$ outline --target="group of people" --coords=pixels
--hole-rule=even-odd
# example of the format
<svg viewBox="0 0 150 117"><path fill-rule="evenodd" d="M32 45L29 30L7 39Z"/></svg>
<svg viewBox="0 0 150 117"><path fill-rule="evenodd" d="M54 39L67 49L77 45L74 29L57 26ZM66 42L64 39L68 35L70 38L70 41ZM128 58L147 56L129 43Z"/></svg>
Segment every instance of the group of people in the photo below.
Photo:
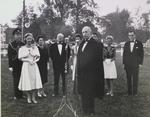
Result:
<svg viewBox="0 0 150 117"><path fill-rule="evenodd" d="M91 115L91 116L95 114L95 98L103 99L105 93L105 89L104 85L106 79L106 83L108 88L106 95L114 96L113 85L113 80L117 78L117 70L115 64L116 50L114 46L112 46L113 42L113 36L110 35L106 36L106 45L96 40L98 39L96 34L92 33L92 29L88 26L84 26L82 30L82 37L79 33L75 35L75 44L71 47L68 41L64 42L64 36L61 32L57 36L56 42L52 43L45 49L44 42L44 38L42 35L38 36L36 44L31 32L24 35L25 41L21 42L21 29L16 29L13 31L14 41L10 42L8 47L9 69L12 72L14 80L14 88L15 100L23 97L22 91L27 94L27 103L37 103L36 94L40 97L46 97L43 87L48 80L47 78L48 74L49 64L49 58L51 58L53 67L54 79L54 91L52 96L56 96L59 95L59 80L61 75L62 81L62 91L63 95L66 95L66 75L69 69L69 59L72 58L73 65L71 66L72 72L72 79L74 82L74 92L80 95L82 104L82 110L85 115ZM137 95L139 67L142 65L143 61L144 52L142 43L136 39L136 36L134 30L130 30L128 33L129 41L126 42L124 46L123 57L123 64L126 71L127 77L128 91L128 95Z"/></svg>
<svg viewBox="0 0 150 117"><path fill-rule="evenodd" d="M35 99L36 95L36 89L38 89L38 91L37 93L39 97L46 97L46 95L43 89L43 85L48 81L47 77L48 73L47 66L48 68L49 55L47 50L44 46L44 40L43 36L39 36L37 39L37 44L35 44L33 36L31 33L27 33L24 37L25 39L24 44L21 40L21 30L17 28L13 32L14 39L13 41L9 43L8 50L9 66L9 70L12 71L13 76L14 80L14 95L15 93L14 99L18 99L23 98L23 93L24 91L27 95L27 102L30 103L33 101L33 103L37 103L37 100Z"/></svg>

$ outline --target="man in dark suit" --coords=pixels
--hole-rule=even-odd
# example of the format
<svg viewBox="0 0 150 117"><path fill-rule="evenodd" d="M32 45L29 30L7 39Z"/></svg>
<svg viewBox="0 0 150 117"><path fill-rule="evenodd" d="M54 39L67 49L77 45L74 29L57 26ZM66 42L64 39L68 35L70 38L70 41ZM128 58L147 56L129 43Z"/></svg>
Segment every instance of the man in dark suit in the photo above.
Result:
<svg viewBox="0 0 150 117"><path fill-rule="evenodd" d="M13 31L14 40L9 43L8 48L8 55L9 65L9 69L12 73L13 77L14 89L14 99L17 99L22 98L22 93L23 95L22 91L19 91L18 86L20 78L21 70L22 66L22 62L18 59L18 51L20 47L24 45L24 44L21 40L21 29L17 28Z"/></svg>
<svg viewBox="0 0 150 117"><path fill-rule="evenodd" d="M138 83L139 68L143 63L143 59L144 55L143 46L141 42L137 40L136 41L136 36L134 30L130 30L128 33L129 41L126 42L124 46L123 57L123 61L124 67L126 71L127 78L128 90L128 95L137 95Z"/></svg>
<svg viewBox="0 0 150 117"><path fill-rule="evenodd" d="M94 115L95 111L94 110L95 105L94 101L96 97L101 98L104 96L104 80L103 61L103 47L102 43L99 43L94 40L91 36L92 35L92 31L90 27L86 26L82 29L83 38L85 39L81 42L81 43L78 50L77 61L77 75L78 91L81 96L82 105L83 113L87 115Z"/></svg>
<svg viewBox="0 0 150 117"><path fill-rule="evenodd" d="M66 43L64 43L64 35L61 33L60 32L57 36L57 42L51 45L50 48L50 56L53 64L54 78L54 94L51 96L56 96L58 95L59 87L59 79L61 75L62 79L62 87L63 95L65 95L66 90L65 75L65 69L66 71L65 66L66 68L67 64L70 54L70 50L69 46L66 45Z"/></svg>

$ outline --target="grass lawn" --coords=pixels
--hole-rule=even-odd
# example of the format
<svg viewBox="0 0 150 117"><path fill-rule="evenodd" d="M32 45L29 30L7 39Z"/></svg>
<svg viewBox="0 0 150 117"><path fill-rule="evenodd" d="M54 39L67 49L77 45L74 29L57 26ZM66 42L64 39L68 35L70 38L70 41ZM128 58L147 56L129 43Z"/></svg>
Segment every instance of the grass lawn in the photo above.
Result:
<svg viewBox="0 0 150 117"><path fill-rule="evenodd" d="M116 63L118 75L118 79L114 81L114 90L115 96L113 97L105 96L103 100L96 100L96 113L95 117L150 117L150 56L145 56L144 60L144 64L140 71L139 86L138 95L137 97L131 96L125 96L127 93L126 75L122 67L122 62L119 52L117 55ZM1 64L1 107L2 117L53 117L59 106L62 99L62 97L52 97L53 83L53 72L52 68L49 72L49 80L47 84L45 85L45 89L48 96L47 98L37 98L38 102L38 104L27 104L26 99L16 100L12 100L13 94L13 81L11 73L8 70L8 63L7 59L2 59ZM68 91L69 99L74 108L79 116L79 117L83 117L82 113L81 112L81 102L72 94L72 90L73 82L71 81L71 77L67 77L68 81ZM66 107L59 113L58 117L73 117L73 115Z"/></svg>

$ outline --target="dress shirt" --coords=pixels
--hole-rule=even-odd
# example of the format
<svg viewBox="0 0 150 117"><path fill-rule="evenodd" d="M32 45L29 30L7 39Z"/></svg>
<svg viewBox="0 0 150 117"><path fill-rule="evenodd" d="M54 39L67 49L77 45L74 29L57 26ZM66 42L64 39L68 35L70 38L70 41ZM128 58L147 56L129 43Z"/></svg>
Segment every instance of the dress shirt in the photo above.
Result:
<svg viewBox="0 0 150 117"><path fill-rule="evenodd" d="M134 42L130 42L130 50L132 53L134 46L135 42L133 41Z"/></svg>
<svg viewBox="0 0 150 117"><path fill-rule="evenodd" d="M62 50L62 44L58 44L59 55L60 54L61 56Z"/></svg>

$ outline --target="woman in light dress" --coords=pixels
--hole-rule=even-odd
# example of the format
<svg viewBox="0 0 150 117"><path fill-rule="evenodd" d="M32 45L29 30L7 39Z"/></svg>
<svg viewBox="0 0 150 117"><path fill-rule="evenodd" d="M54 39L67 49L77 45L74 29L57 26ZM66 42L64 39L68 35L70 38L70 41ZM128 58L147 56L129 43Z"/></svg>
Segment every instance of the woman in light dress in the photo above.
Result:
<svg viewBox="0 0 150 117"><path fill-rule="evenodd" d="M42 88L41 76L40 75L39 69L37 65L37 61L39 61L40 55L39 51L37 47L34 43L34 39L32 34L31 33L27 33L26 35L25 33L25 46L23 46L19 49L19 53L18 58L22 61L23 61L22 69L20 79L18 89L19 87L19 90L26 92L27 96L27 102L30 103L37 103L36 98L35 100L35 96L36 90Z"/></svg>
<svg viewBox="0 0 150 117"><path fill-rule="evenodd" d="M113 41L113 37L110 35L109 34L106 38L106 46L104 48L104 63L103 61L104 67L104 77L106 80L107 85L108 89L107 95L114 96L113 87L113 83L114 79L117 79L117 73L115 63L116 50L115 47L112 46Z"/></svg>

